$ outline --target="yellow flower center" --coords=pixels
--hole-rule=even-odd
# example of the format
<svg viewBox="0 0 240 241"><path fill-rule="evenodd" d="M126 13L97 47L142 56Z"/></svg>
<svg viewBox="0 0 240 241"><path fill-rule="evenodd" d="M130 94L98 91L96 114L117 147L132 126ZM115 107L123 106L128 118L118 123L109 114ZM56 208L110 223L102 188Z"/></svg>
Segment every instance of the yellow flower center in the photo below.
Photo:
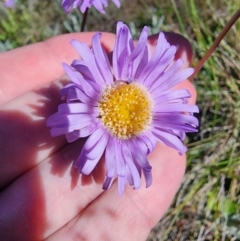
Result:
<svg viewBox="0 0 240 241"><path fill-rule="evenodd" d="M118 82L112 86L106 87L99 102L99 109L100 119L105 127L109 130L111 134L118 138L123 139L131 138L137 135L150 128L152 117L153 101L149 93L145 87L136 83L127 84L123 82Z"/></svg>

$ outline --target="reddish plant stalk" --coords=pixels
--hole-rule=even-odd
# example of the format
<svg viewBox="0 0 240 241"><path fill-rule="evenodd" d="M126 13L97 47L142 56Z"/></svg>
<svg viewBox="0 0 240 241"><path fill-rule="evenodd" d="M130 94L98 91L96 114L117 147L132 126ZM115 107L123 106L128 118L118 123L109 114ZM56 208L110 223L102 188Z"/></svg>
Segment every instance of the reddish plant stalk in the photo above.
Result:
<svg viewBox="0 0 240 241"><path fill-rule="evenodd" d="M234 15L232 17L227 24L220 33L219 35L213 43L209 50L206 53L202 58L197 64L194 69L195 69L194 73L189 77L189 79L191 82L202 67L203 65L208 59L212 54L214 51L218 46L221 41L225 36L227 33L238 19L239 19L240 15L240 9L238 9Z"/></svg>

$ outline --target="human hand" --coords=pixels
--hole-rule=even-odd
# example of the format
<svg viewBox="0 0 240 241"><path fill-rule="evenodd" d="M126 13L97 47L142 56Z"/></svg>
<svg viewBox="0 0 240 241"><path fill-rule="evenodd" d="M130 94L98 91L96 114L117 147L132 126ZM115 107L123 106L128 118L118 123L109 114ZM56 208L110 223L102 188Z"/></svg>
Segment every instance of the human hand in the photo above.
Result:
<svg viewBox="0 0 240 241"><path fill-rule="evenodd" d="M1 78L0 87L0 166L0 236L2 240L127 240L145 240L150 231L167 210L180 184L185 168L186 155L181 156L174 150L164 145L158 144L154 151L149 155L149 161L153 168L153 184L147 190L143 187L133 191L131 187L127 186L122 197L118 196L116 183L107 191L102 191L102 185L104 178L104 164L102 160L90 176L82 176L78 174L77 169L72 167L72 163L79 154L83 143L82 139L68 145L64 136L52 138L46 125L46 120L51 114L55 113L60 102L59 91L64 78L57 81L64 73L61 63L65 62L70 64L72 60L78 57L76 53L69 43L70 39L76 39L90 44L93 33L76 33L52 38L43 43L35 44L0 54L0 74ZM115 35L104 33L101 40L108 53L113 49ZM188 102L195 103L196 93L192 84L187 80L180 84L177 88L187 88L193 96ZM184 43L180 46L178 53L189 63L188 49ZM156 37L150 37L149 43L154 47ZM177 38L170 34L168 42Z"/></svg>

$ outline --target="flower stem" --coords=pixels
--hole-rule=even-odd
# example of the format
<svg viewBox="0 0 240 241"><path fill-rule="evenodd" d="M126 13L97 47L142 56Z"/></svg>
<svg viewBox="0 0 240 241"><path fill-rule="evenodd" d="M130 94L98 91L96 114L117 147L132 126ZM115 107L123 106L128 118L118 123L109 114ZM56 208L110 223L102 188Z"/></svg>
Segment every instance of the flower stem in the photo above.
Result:
<svg viewBox="0 0 240 241"><path fill-rule="evenodd" d="M227 24L222 30L219 35L215 40L210 48L202 58L197 64L194 69L195 69L194 73L189 77L189 80L192 82L195 76L199 71L202 67L203 65L208 59L214 51L218 46L221 41L222 40L233 25L238 19L240 16L240 9L238 9L234 15L232 17Z"/></svg>
<svg viewBox="0 0 240 241"><path fill-rule="evenodd" d="M84 32L85 27L87 19L88 13L89 8L87 8L83 15L83 17L81 27L81 32Z"/></svg>

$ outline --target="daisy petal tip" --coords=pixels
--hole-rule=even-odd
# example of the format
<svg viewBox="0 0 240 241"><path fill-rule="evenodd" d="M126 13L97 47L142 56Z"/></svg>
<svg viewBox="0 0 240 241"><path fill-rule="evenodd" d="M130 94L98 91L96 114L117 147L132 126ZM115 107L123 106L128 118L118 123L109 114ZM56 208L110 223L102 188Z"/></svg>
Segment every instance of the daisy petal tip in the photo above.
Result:
<svg viewBox="0 0 240 241"><path fill-rule="evenodd" d="M118 189L118 194L120 198L123 194L125 192L123 191Z"/></svg>
<svg viewBox="0 0 240 241"><path fill-rule="evenodd" d="M106 176L105 179L104 183L102 187L103 190L107 190L111 187L113 180L113 178L109 177Z"/></svg>
<svg viewBox="0 0 240 241"><path fill-rule="evenodd" d="M195 70L194 68L190 67L188 68L190 73L193 74Z"/></svg>
<svg viewBox="0 0 240 241"><path fill-rule="evenodd" d="M140 185L136 186L134 184L133 189L134 190L136 190L140 188L141 186Z"/></svg>
<svg viewBox="0 0 240 241"><path fill-rule="evenodd" d="M80 41L76 39L72 39L70 42L71 45L75 48L77 48L78 45L82 43Z"/></svg>
<svg viewBox="0 0 240 241"><path fill-rule="evenodd" d="M98 32L95 34L94 35L92 39L93 41L95 37L96 38L99 40L102 36L102 33L100 32Z"/></svg>
<svg viewBox="0 0 240 241"><path fill-rule="evenodd" d="M73 40L70 40L70 44L74 44L79 42L79 41L75 39L71 39Z"/></svg>
<svg viewBox="0 0 240 241"><path fill-rule="evenodd" d="M196 111L193 113L199 113L200 111L199 107L197 105L196 107ZM198 124L199 126L199 121Z"/></svg>
<svg viewBox="0 0 240 241"><path fill-rule="evenodd" d="M152 184L152 174L150 171L150 174L146 175L145 179L146 177L146 188L149 188Z"/></svg>
<svg viewBox="0 0 240 241"><path fill-rule="evenodd" d="M117 24L117 29L123 27L124 25L125 24L121 21L118 21Z"/></svg>
<svg viewBox="0 0 240 241"><path fill-rule="evenodd" d="M125 187L125 176L118 176L118 195L121 196L123 195Z"/></svg>
<svg viewBox="0 0 240 241"><path fill-rule="evenodd" d="M62 65L62 66L66 73L70 70L71 70L71 67L67 64L63 62Z"/></svg>
<svg viewBox="0 0 240 241"><path fill-rule="evenodd" d="M148 27L146 26L145 25L142 31L147 33L148 35Z"/></svg>
<svg viewBox="0 0 240 241"><path fill-rule="evenodd" d="M183 66L184 64L184 60L181 58L180 58L175 61L179 63L179 65Z"/></svg>
<svg viewBox="0 0 240 241"><path fill-rule="evenodd" d="M69 65L67 63L63 62L62 61L62 66L64 69L65 70L69 68Z"/></svg>
<svg viewBox="0 0 240 241"><path fill-rule="evenodd" d="M179 155L181 155L181 156L186 153L188 149L187 148L185 145L180 152L179 150Z"/></svg>

